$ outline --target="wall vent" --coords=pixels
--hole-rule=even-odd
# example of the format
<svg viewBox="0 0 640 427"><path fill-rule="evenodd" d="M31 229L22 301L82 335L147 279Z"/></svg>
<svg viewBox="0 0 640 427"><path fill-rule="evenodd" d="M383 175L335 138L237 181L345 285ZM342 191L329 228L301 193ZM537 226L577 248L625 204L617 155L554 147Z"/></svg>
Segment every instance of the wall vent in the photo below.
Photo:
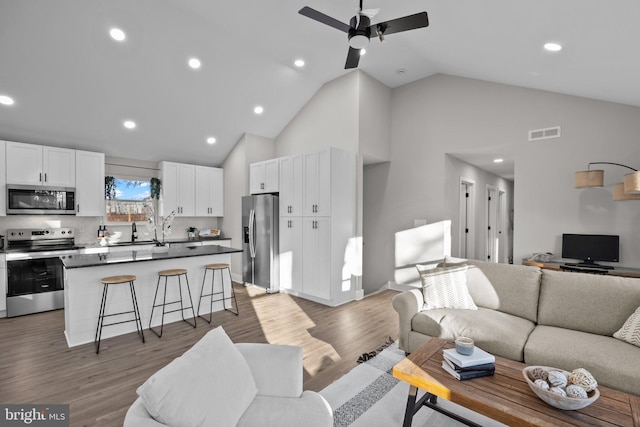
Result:
<svg viewBox="0 0 640 427"><path fill-rule="evenodd" d="M545 139L557 138L561 136L561 129L560 125L555 127L547 128L543 129L531 130L529 132L529 141L533 141Z"/></svg>

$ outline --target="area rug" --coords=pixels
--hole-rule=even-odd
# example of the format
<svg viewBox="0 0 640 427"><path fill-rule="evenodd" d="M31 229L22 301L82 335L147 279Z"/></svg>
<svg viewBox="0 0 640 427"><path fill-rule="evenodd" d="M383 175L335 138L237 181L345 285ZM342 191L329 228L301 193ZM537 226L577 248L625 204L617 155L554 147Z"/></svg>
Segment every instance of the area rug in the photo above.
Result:
<svg viewBox="0 0 640 427"><path fill-rule="evenodd" d="M356 427L378 427L401 426L404 418L409 385L396 379L392 375L392 367L405 357L404 352L398 349L397 343L393 343L373 357L361 363L345 375L319 392L329 403L334 413L334 427L341 427L351 426ZM422 407L414 417L412 427L434 426L443 427L455 427L465 425L426 407ZM439 403L443 407L477 423L484 426L503 426L503 424L494 421L440 398ZM418 399L424 393L419 392Z"/></svg>

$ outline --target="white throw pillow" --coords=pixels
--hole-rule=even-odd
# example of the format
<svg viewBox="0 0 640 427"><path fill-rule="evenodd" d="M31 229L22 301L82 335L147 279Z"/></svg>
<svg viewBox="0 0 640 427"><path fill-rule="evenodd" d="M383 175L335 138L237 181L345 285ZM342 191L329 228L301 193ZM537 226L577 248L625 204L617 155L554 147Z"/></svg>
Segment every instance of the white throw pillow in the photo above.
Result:
<svg viewBox="0 0 640 427"><path fill-rule="evenodd" d="M629 343L636 346L640 347L640 306L635 311L627 320L620 330L614 333L614 337Z"/></svg>
<svg viewBox="0 0 640 427"><path fill-rule="evenodd" d="M466 275L467 265L462 266L446 267L439 267L425 270L418 266L417 267L421 277L423 287L424 303L424 309L431 309L446 308L478 310L468 290L466 283Z"/></svg>
<svg viewBox="0 0 640 427"><path fill-rule="evenodd" d="M256 395L257 388L249 366L237 348L226 334L221 326L208 333L188 351L151 376L137 391L150 415L157 421L173 427L183 427L207 425L235 426Z"/></svg>

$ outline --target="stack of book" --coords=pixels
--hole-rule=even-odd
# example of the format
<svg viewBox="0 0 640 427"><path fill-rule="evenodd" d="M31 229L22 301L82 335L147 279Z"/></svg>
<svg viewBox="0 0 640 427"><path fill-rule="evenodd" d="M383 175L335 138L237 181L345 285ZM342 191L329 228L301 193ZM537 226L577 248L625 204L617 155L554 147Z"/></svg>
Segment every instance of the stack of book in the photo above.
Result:
<svg viewBox="0 0 640 427"><path fill-rule="evenodd" d="M443 350L443 357L442 368L458 380L465 380L494 375L495 369L495 356L475 346L473 354L469 355L462 355L452 348Z"/></svg>

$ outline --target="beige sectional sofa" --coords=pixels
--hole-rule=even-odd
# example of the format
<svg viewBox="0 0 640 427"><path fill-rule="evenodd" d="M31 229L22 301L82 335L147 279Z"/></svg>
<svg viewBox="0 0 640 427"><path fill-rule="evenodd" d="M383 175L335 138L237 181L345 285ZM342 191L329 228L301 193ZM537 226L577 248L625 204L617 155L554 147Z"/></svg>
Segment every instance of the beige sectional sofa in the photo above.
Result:
<svg viewBox="0 0 640 427"><path fill-rule="evenodd" d="M473 260L448 259L445 265L465 264L469 266L466 272L466 286L478 309L474 310L448 308L423 310L424 298L421 289L406 291L394 297L393 306L399 315L399 347L409 354L432 337L452 340L459 336L472 336L478 346L494 354L531 365L546 365L568 370L583 367L590 371L601 385L640 395L640 347L612 337L640 305L640 279L613 276L543 270L537 267L490 263Z"/></svg>

